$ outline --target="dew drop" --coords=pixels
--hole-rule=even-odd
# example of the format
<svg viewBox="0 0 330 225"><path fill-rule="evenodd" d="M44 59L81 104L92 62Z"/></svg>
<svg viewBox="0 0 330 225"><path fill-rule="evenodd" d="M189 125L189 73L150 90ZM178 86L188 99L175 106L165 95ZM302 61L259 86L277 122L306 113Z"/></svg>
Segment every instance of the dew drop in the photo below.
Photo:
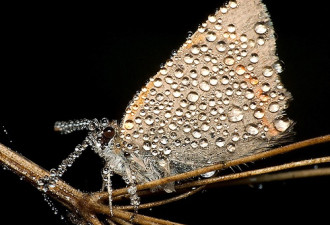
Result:
<svg viewBox="0 0 330 225"><path fill-rule="evenodd" d="M208 172L200 175L204 178L208 178L212 177L215 173L215 171L210 171L212 172Z"/></svg>
<svg viewBox="0 0 330 225"><path fill-rule="evenodd" d="M287 118L280 118L282 119L278 119L274 121L274 125L276 129L277 130L281 132L283 132L287 130L290 126L291 123L289 119Z"/></svg>
<svg viewBox="0 0 330 225"><path fill-rule="evenodd" d="M254 53L252 53L250 58L250 62L253 63L257 63L259 61L259 57L258 54Z"/></svg>
<svg viewBox="0 0 330 225"><path fill-rule="evenodd" d="M246 130L249 134L253 135L257 135L259 132L258 128L257 127L255 124L250 124L246 126Z"/></svg>
<svg viewBox="0 0 330 225"><path fill-rule="evenodd" d="M161 87L162 85L162 80L160 78L156 78L154 81L154 86L157 87Z"/></svg>
<svg viewBox="0 0 330 225"><path fill-rule="evenodd" d="M197 128L196 130L195 130L192 132L192 136L197 139L199 139L200 138L202 134L201 133Z"/></svg>
<svg viewBox="0 0 330 225"><path fill-rule="evenodd" d="M222 147L225 145L225 139L221 137L217 138L215 144L217 145L215 146Z"/></svg>
<svg viewBox="0 0 330 225"><path fill-rule="evenodd" d="M180 78L182 78L183 74L183 71L181 69L177 69L177 71L176 69L174 73L175 77Z"/></svg>
<svg viewBox="0 0 330 225"><path fill-rule="evenodd" d="M201 130L204 131L208 131L210 127L208 124L209 123L203 123L201 126Z"/></svg>
<svg viewBox="0 0 330 225"><path fill-rule="evenodd" d="M214 23L216 22L216 16L214 15L209 15L208 18L209 22Z"/></svg>
<svg viewBox="0 0 330 225"><path fill-rule="evenodd" d="M131 120L126 120L124 124L125 129L129 130L133 129L134 125L133 121Z"/></svg>
<svg viewBox="0 0 330 225"><path fill-rule="evenodd" d="M191 53L195 55L199 54L200 50L198 45L193 45L191 49Z"/></svg>
<svg viewBox="0 0 330 225"><path fill-rule="evenodd" d="M258 37L257 40L258 45L263 46L265 43L265 39L262 37Z"/></svg>
<svg viewBox="0 0 330 225"><path fill-rule="evenodd" d="M149 151L151 148L151 143L149 141L145 141L143 144L143 149Z"/></svg>
<svg viewBox="0 0 330 225"><path fill-rule="evenodd" d="M187 64L189 64L193 63L193 58L190 54L186 54L188 55L185 55L184 60Z"/></svg>
<svg viewBox="0 0 330 225"><path fill-rule="evenodd" d="M218 82L217 77L214 76L210 78L210 84L214 86L217 85Z"/></svg>
<svg viewBox="0 0 330 225"><path fill-rule="evenodd" d="M201 68L201 73L204 77L205 76L209 75L210 71L208 67L205 66Z"/></svg>
<svg viewBox="0 0 330 225"><path fill-rule="evenodd" d="M216 46L217 50L220 52L224 52L226 49L226 43L223 41L219 41Z"/></svg>
<svg viewBox="0 0 330 225"><path fill-rule="evenodd" d="M240 138L239 134L237 133L233 133L232 136L232 141L237 142Z"/></svg>
<svg viewBox="0 0 330 225"><path fill-rule="evenodd" d="M167 146L167 148L166 146L163 152L165 155L169 155L171 152L172 151L170 147Z"/></svg>
<svg viewBox="0 0 330 225"><path fill-rule="evenodd" d="M265 23L261 22L257 22L259 23L256 23L255 28L254 28L256 33L259 34L265 34L267 31L267 25L266 27Z"/></svg>
<svg viewBox="0 0 330 225"><path fill-rule="evenodd" d="M242 120L244 116L242 109L240 107L234 106L228 114L228 118L230 122L238 122Z"/></svg>
<svg viewBox="0 0 330 225"><path fill-rule="evenodd" d="M278 112L279 108L280 108L278 103L274 102L270 104L269 107L269 111L273 113Z"/></svg>
<svg viewBox="0 0 330 225"><path fill-rule="evenodd" d="M235 71L238 75L242 75L246 72L246 68L242 65L238 65L235 70Z"/></svg>
<svg viewBox="0 0 330 225"><path fill-rule="evenodd" d="M201 90L206 91L204 92L208 92L210 89L210 85L207 83L209 82L203 81L199 84L201 85L199 86Z"/></svg>
<svg viewBox="0 0 330 225"><path fill-rule="evenodd" d="M273 67L277 73L282 73L284 69L282 68L284 67L283 64L285 64L281 61L278 61L274 63L273 66Z"/></svg>
<svg viewBox="0 0 330 225"><path fill-rule="evenodd" d="M270 84L268 83L263 83L261 88L263 92L268 92L270 89Z"/></svg>
<svg viewBox="0 0 330 225"><path fill-rule="evenodd" d="M203 148L207 148L208 146L208 140L205 138L204 138L200 140L200 146Z"/></svg>
<svg viewBox="0 0 330 225"><path fill-rule="evenodd" d="M198 93L191 91L193 92L188 93L187 98L188 101L193 102L197 102L199 98L199 97Z"/></svg>
<svg viewBox="0 0 330 225"><path fill-rule="evenodd" d="M230 0L228 3L229 7L234 8L238 7L236 6L238 5L236 0Z"/></svg>
<svg viewBox="0 0 330 225"><path fill-rule="evenodd" d="M227 151L231 153L233 153L235 150L236 149L235 144L231 143L230 142L227 146Z"/></svg>
<svg viewBox="0 0 330 225"><path fill-rule="evenodd" d="M232 56L228 56L224 59L224 63L229 66L233 65L235 62L234 58Z"/></svg>
<svg viewBox="0 0 330 225"><path fill-rule="evenodd" d="M209 31L206 36L206 40L210 42L212 42L216 40L216 36L215 32L211 31Z"/></svg>
<svg viewBox="0 0 330 225"><path fill-rule="evenodd" d="M272 67L268 66L266 66L265 68L264 66L263 74L265 77L269 77L273 75L273 71L274 72Z"/></svg>
<svg viewBox="0 0 330 225"><path fill-rule="evenodd" d="M247 91L246 89L245 97L248 99L253 99L254 98L254 94L253 90L249 89Z"/></svg>
<svg viewBox="0 0 330 225"><path fill-rule="evenodd" d="M148 125L152 125L154 122L154 121L153 117L149 115L149 117L148 115L145 119L145 123Z"/></svg>
<svg viewBox="0 0 330 225"><path fill-rule="evenodd" d="M256 109L254 113L254 117L258 119L259 119L263 118L265 114L263 110L261 109Z"/></svg>
<svg viewBox="0 0 330 225"><path fill-rule="evenodd" d="M236 31L235 25L231 24L228 25L228 30L227 28L228 32L233 33Z"/></svg>

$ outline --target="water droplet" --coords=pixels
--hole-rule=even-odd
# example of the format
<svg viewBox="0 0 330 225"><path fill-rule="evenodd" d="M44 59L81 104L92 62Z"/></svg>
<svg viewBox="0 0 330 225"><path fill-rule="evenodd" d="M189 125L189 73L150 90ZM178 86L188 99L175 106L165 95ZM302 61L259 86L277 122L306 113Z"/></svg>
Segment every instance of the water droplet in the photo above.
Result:
<svg viewBox="0 0 330 225"><path fill-rule="evenodd" d="M177 128L177 125L176 124L172 122L172 123L169 124L169 129L174 130L178 129Z"/></svg>
<svg viewBox="0 0 330 225"><path fill-rule="evenodd" d="M177 98L181 96L181 93L179 89L177 89L173 91L173 95L176 99Z"/></svg>
<svg viewBox="0 0 330 225"><path fill-rule="evenodd" d="M268 66L266 66L265 68L264 66L263 74L265 77L269 77L273 75L273 71L274 72L272 67Z"/></svg>
<svg viewBox="0 0 330 225"><path fill-rule="evenodd" d="M206 40L210 42L211 42L215 41L217 37L216 36L215 32L211 31L209 31L206 36Z"/></svg>
<svg viewBox="0 0 330 225"><path fill-rule="evenodd" d="M274 121L274 125L275 127L278 131L283 132L287 130L290 126L291 125L291 121L287 118L283 117L285 118L278 119Z"/></svg>
<svg viewBox="0 0 330 225"><path fill-rule="evenodd" d="M217 145L215 146L222 147L225 145L225 139L221 137L217 138L215 144Z"/></svg>
<svg viewBox="0 0 330 225"><path fill-rule="evenodd" d="M171 152L172 151L170 147L166 146L163 152L165 155L169 155Z"/></svg>
<svg viewBox="0 0 330 225"><path fill-rule="evenodd" d="M207 148L208 146L208 140L205 138L204 138L200 140L200 146L203 148Z"/></svg>
<svg viewBox="0 0 330 225"><path fill-rule="evenodd" d="M193 45L191 49L191 53L195 55L199 54L200 50L198 45Z"/></svg>
<svg viewBox="0 0 330 225"><path fill-rule="evenodd" d="M131 120L126 120L124 124L125 129L129 130L133 129L134 125L133 121Z"/></svg>
<svg viewBox="0 0 330 225"><path fill-rule="evenodd" d="M273 113L278 112L278 111L280 107L278 103L274 102L270 104L269 107L269 111Z"/></svg>
<svg viewBox="0 0 330 225"><path fill-rule="evenodd" d="M268 92L270 89L270 84L268 83L263 83L261 88L263 92Z"/></svg>
<svg viewBox="0 0 330 225"><path fill-rule="evenodd" d="M263 118L265 114L263 110L261 109L256 109L254 113L254 117L258 119L259 119Z"/></svg>
<svg viewBox="0 0 330 225"><path fill-rule="evenodd" d="M246 71L245 67L242 65L238 65L235 70L235 72L239 75L243 75Z"/></svg>
<svg viewBox="0 0 330 225"><path fill-rule="evenodd" d="M209 22L214 23L216 22L216 16L214 15L209 15L208 18Z"/></svg>
<svg viewBox="0 0 330 225"><path fill-rule="evenodd" d="M214 76L210 78L210 84L214 86L217 85L218 82L217 77Z"/></svg>
<svg viewBox="0 0 330 225"><path fill-rule="evenodd" d="M183 130L183 131L187 133L191 131L191 127L188 125L184 125Z"/></svg>
<svg viewBox="0 0 330 225"><path fill-rule="evenodd" d="M160 78L156 78L154 81L154 86L157 87L161 87L162 85L162 80Z"/></svg>
<svg viewBox="0 0 330 225"><path fill-rule="evenodd" d="M235 25L233 24L229 24L228 26L228 30L227 28L228 32L233 33L236 31Z"/></svg>
<svg viewBox="0 0 330 225"><path fill-rule="evenodd" d="M210 127L208 124L209 123L203 123L201 126L202 131L208 131Z"/></svg>
<svg viewBox="0 0 330 225"><path fill-rule="evenodd" d="M250 62L253 63L257 63L259 61L259 57L258 54L254 53L252 53L250 58Z"/></svg>
<svg viewBox="0 0 330 225"><path fill-rule="evenodd" d="M223 7L220 7L220 12L224 14L226 14L228 10L225 6L221 6Z"/></svg>
<svg viewBox="0 0 330 225"><path fill-rule="evenodd" d="M246 130L249 134L253 135L257 135L259 132L258 128L257 127L255 124L250 124L246 126Z"/></svg>
<svg viewBox="0 0 330 225"><path fill-rule="evenodd" d="M202 133L201 135L201 132L197 129L192 132L192 136L197 139L201 137Z"/></svg>
<svg viewBox="0 0 330 225"><path fill-rule="evenodd" d="M192 148L197 148L198 146L198 145L197 141L193 141L190 143Z"/></svg>
<svg viewBox="0 0 330 225"><path fill-rule="evenodd" d="M229 121L234 122L238 122L242 120L244 116L243 113L243 112L240 107L235 106L229 111L228 116Z"/></svg>
<svg viewBox="0 0 330 225"><path fill-rule="evenodd" d="M229 7L234 8L238 7L237 6L237 1L235 0L230 0L228 3Z"/></svg>
<svg viewBox="0 0 330 225"><path fill-rule="evenodd" d="M205 66L201 68L201 75L205 76L209 75L210 71L208 67Z"/></svg>
<svg viewBox="0 0 330 225"><path fill-rule="evenodd" d="M237 133L233 133L232 136L232 141L237 142L240 138L239 134Z"/></svg>
<svg viewBox="0 0 330 225"><path fill-rule="evenodd" d="M199 86L201 90L205 91L206 92L210 90L210 85L207 83L209 82L203 81L199 84L201 85Z"/></svg>
<svg viewBox="0 0 330 225"><path fill-rule="evenodd" d="M229 66L233 65L235 62L234 58L232 56L228 56L224 59L224 63Z"/></svg>
<svg viewBox="0 0 330 225"><path fill-rule="evenodd" d="M145 119L145 123L148 125L152 125L154 122L154 121L153 117L149 115L149 117L148 115Z"/></svg>
<svg viewBox="0 0 330 225"><path fill-rule="evenodd" d="M254 94L253 90L249 89L247 91L246 89L245 97L248 99L253 99L254 98Z"/></svg>
<svg viewBox="0 0 330 225"><path fill-rule="evenodd" d="M210 171L212 172L208 172L206 173L200 175L205 178L209 178L213 176L215 173L215 171Z"/></svg>
<svg viewBox="0 0 330 225"><path fill-rule="evenodd" d="M189 64L193 63L193 58L190 54L186 54L188 55L185 55L184 60L187 64Z"/></svg>
<svg viewBox="0 0 330 225"><path fill-rule="evenodd" d="M265 39L262 37L258 37L257 40L257 44L261 46L265 44Z"/></svg>
<svg viewBox="0 0 330 225"><path fill-rule="evenodd" d="M188 101L193 102L197 102L199 98L199 97L198 93L191 91L193 92L188 93L187 98Z"/></svg>
<svg viewBox="0 0 330 225"><path fill-rule="evenodd" d="M183 74L183 71L180 69L175 70L175 74L174 72L175 77L180 78L182 78Z"/></svg>
<svg viewBox="0 0 330 225"><path fill-rule="evenodd" d="M235 150L236 149L235 144L231 143L230 142L227 146L227 151L231 153L233 153Z"/></svg>
<svg viewBox="0 0 330 225"><path fill-rule="evenodd" d="M256 33L259 34L265 34L267 31L267 25L266 27L265 23L261 22L257 22L259 23L256 23L255 28L254 28Z"/></svg>
<svg viewBox="0 0 330 225"><path fill-rule="evenodd" d="M284 68L283 64L285 64L281 61L278 61L274 63L273 66L273 67L277 73L282 73L284 69L282 68Z"/></svg>
<svg viewBox="0 0 330 225"><path fill-rule="evenodd" d="M151 143L149 141L145 141L143 144L143 149L149 151L151 148Z"/></svg>

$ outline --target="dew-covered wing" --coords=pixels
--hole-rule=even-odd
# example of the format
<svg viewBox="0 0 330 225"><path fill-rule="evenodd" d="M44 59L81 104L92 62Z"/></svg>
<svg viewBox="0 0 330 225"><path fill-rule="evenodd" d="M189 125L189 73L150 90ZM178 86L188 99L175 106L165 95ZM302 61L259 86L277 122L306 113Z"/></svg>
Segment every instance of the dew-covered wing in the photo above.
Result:
<svg viewBox="0 0 330 225"><path fill-rule="evenodd" d="M292 122L288 119L283 117L290 95L280 82L279 74L282 69L276 54L276 49L273 26L266 8L259 0L238 0L229 2L214 14L209 16L206 22L201 24L198 29L166 63L155 76L151 78L148 82L129 104L121 124L121 148L131 151L150 159L170 162L171 172L173 174L195 168L248 155L267 149L282 139L290 130Z"/></svg>

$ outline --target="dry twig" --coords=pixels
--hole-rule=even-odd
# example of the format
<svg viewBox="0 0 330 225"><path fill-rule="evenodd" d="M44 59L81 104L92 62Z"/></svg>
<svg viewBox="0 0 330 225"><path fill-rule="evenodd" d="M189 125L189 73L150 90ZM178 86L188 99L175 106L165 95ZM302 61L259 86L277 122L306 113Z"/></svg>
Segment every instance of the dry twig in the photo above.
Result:
<svg viewBox="0 0 330 225"><path fill-rule="evenodd" d="M129 206L116 206L113 210L113 217L110 217L109 209L104 200L107 198L107 193L103 192L89 193L84 193L75 189L60 179L54 188L48 189L50 190L46 193L61 203L72 212L77 212L82 219L94 225L101 225L102 223L98 216L103 215L107 216L105 221L109 224L158 224L179 224L168 221L126 211L133 208ZM185 198L197 192L206 186L208 188L211 184L224 185L229 185L248 184L278 180L289 179L313 176L321 176L330 175L330 168L314 169L284 172L275 174L269 174L277 171L281 171L304 166L330 162L330 157L319 158L290 163L249 171L233 174L202 180L192 181L176 186L176 190L191 190L186 193L168 199L150 203L142 204L140 208L154 207L160 205L165 204ZM149 189L170 182L182 180L189 178L198 176L207 172L218 170L280 154L316 144L322 143L330 141L330 135L311 139L271 150L239 159L203 168L190 172L169 177L136 186L140 196L150 194ZM0 144L0 162L20 176L22 176L32 184L37 187L38 185L37 181L44 176L50 176L49 172L19 154ZM127 188L113 190L113 200L117 201L125 197L127 193ZM192 191L191 187L201 186Z"/></svg>

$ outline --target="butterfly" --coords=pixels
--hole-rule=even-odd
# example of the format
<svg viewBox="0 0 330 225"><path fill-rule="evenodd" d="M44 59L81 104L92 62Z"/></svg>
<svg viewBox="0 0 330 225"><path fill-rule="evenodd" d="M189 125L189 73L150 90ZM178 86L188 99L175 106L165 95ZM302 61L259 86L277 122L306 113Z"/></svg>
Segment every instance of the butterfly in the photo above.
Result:
<svg viewBox="0 0 330 225"><path fill-rule="evenodd" d="M293 122L285 116L285 111L291 98L290 94L281 83L279 75L282 71L281 63L276 54L276 46L273 26L265 5L259 0L230 0L199 26L197 31L189 36L187 40L146 84L133 98L128 105L120 123L106 119L80 120L55 123L55 130L67 133L85 129L89 130L87 137L68 158L63 161L57 169L52 169L50 177L42 178L39 182L41 188L46 191L55 185L57 180L83 151L89 146L106 161L103 171L104 188L108 189L111 209L111 177L114 173L122 176L128 186L131 197L131 204L138 208L139 198L136 193L136 185L215 164L266 151L276 144L282 143L292 132ZM174 182L160 187L167 192L174 192Z"/></svg>

